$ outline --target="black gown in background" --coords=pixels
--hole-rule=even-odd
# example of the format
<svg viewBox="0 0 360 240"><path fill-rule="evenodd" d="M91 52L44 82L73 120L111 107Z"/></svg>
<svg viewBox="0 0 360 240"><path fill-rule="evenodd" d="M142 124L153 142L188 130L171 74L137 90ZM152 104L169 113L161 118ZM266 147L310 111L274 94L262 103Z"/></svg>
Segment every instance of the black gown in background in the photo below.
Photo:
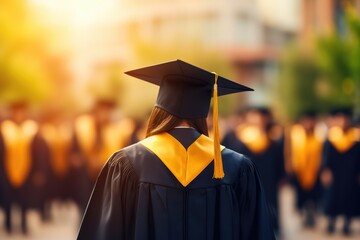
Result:
<svg viewBox="0 0 360 240"><path fill-rule="evenodd" d="M233 131L228 133L222 141L222 145L223 145L232 150L243 154L251 159L255 164L259 173L261 181L263 185L266 198L269 202L269 206L271 215L274 219L273 222L275 230L279 230L278 191L280 180L285 177L284 161L283 148L283 143L282 139L275 141L271 141L269 145L265 151L261 153L255 153L250 150L236 135L237 134Z"/></svg>
<svg viewBox="0 0 360 240"><path fill-rule="evenodd" d="M155 239L160 240L197 239L275 239L271 226L265 197L256 168L253 163L242 155L225 148L222 153L225 176L223 179L213 179L213 165L212 161L186 188L181 184L157 156L141 144L137 143L117 152L107 161L98 178L86 211L78 236L78 240L105 239ZM201 135L197 132L191 129L174 129L170 133L186 148Z"/></svg>
<svg viewBox="0 0 360 240"><path fill-rule="evenodd" d="M6 180L5 169L3 168L4 164L4 144L1 132L0 130L0 166L0 208L3 208L4 206L4 197L5 199L4 192L4 186L3 186Z"/></svg>
<svg viewBox="0 0 360 240"><path fill-rule="evenodd" d="M12 219L11 208L13 204L18 204L20 207L22 216L21 219L22 230L25 234L28 230L27 228L26 213L28 209L36 209L40 211L43 217L45 213L45 203L47 195L46 189L49 176L49 171L50 167L49 162L49 151L43 138L37 133L33 138L30 144L30 155L31 162L29 171L23 184L19 187L14 187L7 176L10 174L5 171L5 163L6 149L4 145L4 139L0 140L0 184L0 192L2 192L3 196L1 201L5 212L5 223L7 231L12 231Z"/></svg>
<svg viewBox="0 0 360 240"><path fill-rule="evenodd" d="M341 153L337 150L329 140L327 140L324 145L323 158L323 168L332 170L333 180L331 185L324 189L324 213L332 217L335 217L339 215L344 215L349 218L360 215L360 196L359 198L360 185L358 181L360 174L360 142L356 142L352 147L345 152Z"/></svg>

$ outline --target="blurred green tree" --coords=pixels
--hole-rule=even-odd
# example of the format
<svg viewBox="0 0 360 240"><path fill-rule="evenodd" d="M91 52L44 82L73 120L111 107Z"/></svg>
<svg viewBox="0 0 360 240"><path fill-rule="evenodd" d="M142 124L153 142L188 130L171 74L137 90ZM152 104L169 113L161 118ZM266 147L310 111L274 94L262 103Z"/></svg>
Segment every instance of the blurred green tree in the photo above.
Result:
<svg viewBox="0 0 360 240"><path fill-rule="evenodd" d="M18 1L0 1L0 103L5 103L22 100L41 106L49 104L53 104L56 99L58 103L59 95L63 94L62 87L64 84L64 79L69 77L65 64L64 56L55 55L50 48L52 38L46 26L37 19L29 6L28 0L20 0Z"/></svg>
<svg viewBox="0 0 360 240"><path fill-rule="evenodd" d="M314 47L313 51L305 51L301 48L289 49L287 53L281 62L281 68L278 86L279 105L285 110L286 119L292 120L296 119L304 110L314 110L320 112L325 112L336 106L354 106L358 113L360 112L360 20L356 10L349 6L347 6L346 16L347 34L343 36L336 34L319 37L314 43Z"/></svg>
<svg viewBox="0 0 360 240"><path fill-rule="evenodd" d="M318 51L319 61L322 72L331 84L331 92L329 102L332 106L341 105L354 106L358 113L360 110L360 33L360 19L358 14L352 6L348 5L346 13L347 34L343 36L335 34L331 36L320 38L318 45Z"/></svg>
<svg viewBox="0 0 360 240"><path fill-rule="evenodd" d="M348 41L351 49L349 58L348 62L351 70L350 74L350 78L354 83L354 90L353 94L354 96L353 101L357 115L360 115L360 19L358 11L354 8L350 6L348 10L347 16L347 20L350 32L350 35Z"/></svg>
<svg viewBox="0 0 360 240"><path fill-rule="evenodd" d="M121 105L123 101L125 89L124 85L123 76L124 71L121 63L115 61L113 62L109 62L98 65L93 76L88 83L88 89L90 94L94 100L99 99L105 99L114 101L118 104Z"/></svg>
<svg viewBox="0 0 360 240"><path fill-rule="evenodd" d="M304 111L309 110L320 111L322 100L318 92L317 86L320 85L320 69L313 55L309 52L303 52L298 48L294 47L288 51L281 60L280 67L280 74L277 89L278 103L285 111L284 118L287 120L294 120Z"/></svg>

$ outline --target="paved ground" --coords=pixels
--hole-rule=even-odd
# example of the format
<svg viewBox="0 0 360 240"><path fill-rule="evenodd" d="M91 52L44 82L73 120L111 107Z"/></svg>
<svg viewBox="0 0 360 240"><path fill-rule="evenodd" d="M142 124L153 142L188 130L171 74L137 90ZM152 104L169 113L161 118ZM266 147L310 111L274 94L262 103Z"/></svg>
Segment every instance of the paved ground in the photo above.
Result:
<svg viewBox="0 0 360 240"><path fill-rule="evenodd" d="M76 235L80 220L80 215L75 205L70 203L61 205L55 203L52 207L52 212L53 218L51 222L47 223L42 223L40 216L36 211L29 211L28 215L29 225L29 236L26 237L21 234L20 229L15 229L14 233L11 235L6 234L4 230L0 228L0 240L69 240L76 239ZM19 225L19 221L17 209L13 209L14 213L14 225ZM4 217L3 212L0 211L0 223L4 223Z"/></svg>
<svg viewBox="0 0 360 240"><path fill-rule="evenodd" d="M317 224L315 229L310 230L302 228L302 220L298 213L295 211L293 203L295 202L294 197L294 192L292 188L288 187L284 187L281 192L280 198L281 206L282 222L283 236L282 240L351 240L360 239L360 219L353 220L352 226L353 233L350 237L346 237L341 234L341 231L343 219L339 218L336 225L337 231L334 235L328 235L325 230L326 230L327 220L324 216L319 216L317 220Z"/></svg>
<svg viewBox="0 0 360 240"><path fill-rule="evenodd" d="M26 237L22 236L20 233L16 233L10 236L5 233L3 229L0 228L0 240L70 240L75 239L78 226L80 219L80 215L73 204L70 203L65 205L54 204L52 211L53 219L51 223L41 223L39 215L35 212L29 212L28 216L30 224L30 236ZM293 190L289 187L284 187L281 193L280 202L281 200L282 220L283 232L282 239L283 240L351 240L360 239L360 219L353 222L352 228L354 232L351 237L343 237L339 230L335 235L330 236L325 233L326 219L322 216L319 217L317 227L312 230L304 230L301 225L301 218L295 211L293 207L294 197ZM0 210L0 223L2 224L4 220L3 214ZM341 229L342 218L337 224L337 228ZM14 222L18 222L19 219L15 217Z"/></svg>

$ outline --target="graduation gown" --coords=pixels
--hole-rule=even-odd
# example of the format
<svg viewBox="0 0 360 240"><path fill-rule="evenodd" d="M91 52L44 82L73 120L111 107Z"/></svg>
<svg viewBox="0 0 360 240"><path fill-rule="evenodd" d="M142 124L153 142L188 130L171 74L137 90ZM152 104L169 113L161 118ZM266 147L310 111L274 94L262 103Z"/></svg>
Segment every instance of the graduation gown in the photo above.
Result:
<svg viewBox="0 0 360 240"><path fill-rule="evenodd" d="M308 133L305 131L304 127L299 124L294 124L291 128L289 137L291 158L294 175L292 181L296 189L297 197L296 205L298 209L302 209L307 202L312 202L316 204L320 199L322 190L319 178L322 156L323 139L314 132Z"/></svg>
<svg viewBox="0 0 360 240"><path fill-rule="evenodd" d="M4 194L3 203L6 208L9 208L12 203L17 203L24 208L41 208L44 202L45 196L45 188L49 175L49 152L44 140L37 131L37 124L31 120L27 120L19 126L17 126L10 121L5 121L2 125L2 147L0 162L1 188ZM26 142L18 139L26 139Z"/></svg>
<svg viewBox="0 0 360 240"><path fill-rule="evenodd" d="M6 180L6 174L3 167L4 165L4 147L3 138L1 132L1 128L0 130L0 207L3 207L5 195L4 192L4 184Z"/></svg>
<svg viewBox="0 0 360 240"><path fill-rule="evenodd" d="M360 214L359 209L360 208L359 201L360 203L359 194L360 186L358 180L360 173L360 142L357 141L345 148L341 149L340 145L336 148L336 144L328 139L324 144L323 159L323 169L328 169L331 171L333 179L331 185L324 190L324 213L332 216L343 215L350 217ZM342 141L338 143L341 144L346 141ZM330 136L332 130L330 130Z"/></svg>
<svg viewBox="0 0 360 240"><path fill-rule="evenodd" d="M119 151L112 155L103 168L98 178L81 225L78 237L79 240L104 239L165 239L260 239L275 239L270 225L266 201L257 171L253 163L242 155L225 148L222 153L225 175L224 179L213 179L213 164L211 159L206 167L185 186L174 175L159 157L140 142ZM192 129L173 129L170 133L174 140L182 145L188 154L193 143L199 144L200 134ZM165 145L158 147L171 153L174 149ZM194 158L200 163L203 159ZM201 134L202 138L208 138Z"/></svg>
<svg viewBox="0 0 360 240"><path fill-rule="evenodd" d="M92 189L95 183L96 178L100 171L106 160L112 153L121 148L129 145L134 123L129 119L122 119L121 121L101 126L97 124L94 117L89 114L84 114L77 118L74 123L74 133L72 141L70 161L67 179L67 186L70 186L66 194L73 200L74 200L81 209L85 210L86 205Z"/></svg>
<svg viewBox="0 0 360 240"><path fill-rule="evenodd" d="M269 204L271 214L274 219L274 228L277 229L279 228L278 209L278 189L280 180L285 176L284 163L283 147L283 143L282 139L275 141L269 140L266 147L260 152L255 152L242 141L236 131L230 131L224 138L222 142L223 145L230 149L243 154L251 159L255 164L259 172L260 177L264 187L264 191Z"/></svg>
<svg viewBox="0 0 360 240"><path fill-rule="evenodd" d="M47 183L47 199L66 199L68 196L67 190L68 188L67 183L67 179L69 172L69 162L71 146L72 136L72 131L71 127L64 123L57 125L48 123L41 126L41 134L45 141L48 147L49 151L49 164L51 168L49 170L51 176Z"/></svg>

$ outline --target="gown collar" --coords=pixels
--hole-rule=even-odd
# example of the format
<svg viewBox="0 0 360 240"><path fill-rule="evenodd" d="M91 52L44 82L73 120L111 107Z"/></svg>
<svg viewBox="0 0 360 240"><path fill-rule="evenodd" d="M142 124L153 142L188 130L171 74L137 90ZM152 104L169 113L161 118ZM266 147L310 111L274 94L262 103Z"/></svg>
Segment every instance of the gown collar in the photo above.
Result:
<svg viewBox="0 0 360 240"><path fill-rule="evenodd" d="M214 159L214 155L213 140L204 135L199 134L196 130L186 129L179 129L184 131L172 131L172 134L176 135L176 137L166 132L149 137L139 142L145 147L156 155L184 187L190 184ZM186 143L191 142L191 144L186 149L183 145L186 140ZM190 141L191 138L195 138L198 135L195 141ZM223 150L224 146L221 146L221 150ZM181 139L183 143L180 143Z"/></svg>
<svg viewBox="0 0 360 240"><path fill-rule="evenodd" d="M189 146L200 137L201 134L196 130L194 128L184 127L178 127L169 131L168 133L172 136L178 141L182 144L185 149L188 149Z"/></svg>

